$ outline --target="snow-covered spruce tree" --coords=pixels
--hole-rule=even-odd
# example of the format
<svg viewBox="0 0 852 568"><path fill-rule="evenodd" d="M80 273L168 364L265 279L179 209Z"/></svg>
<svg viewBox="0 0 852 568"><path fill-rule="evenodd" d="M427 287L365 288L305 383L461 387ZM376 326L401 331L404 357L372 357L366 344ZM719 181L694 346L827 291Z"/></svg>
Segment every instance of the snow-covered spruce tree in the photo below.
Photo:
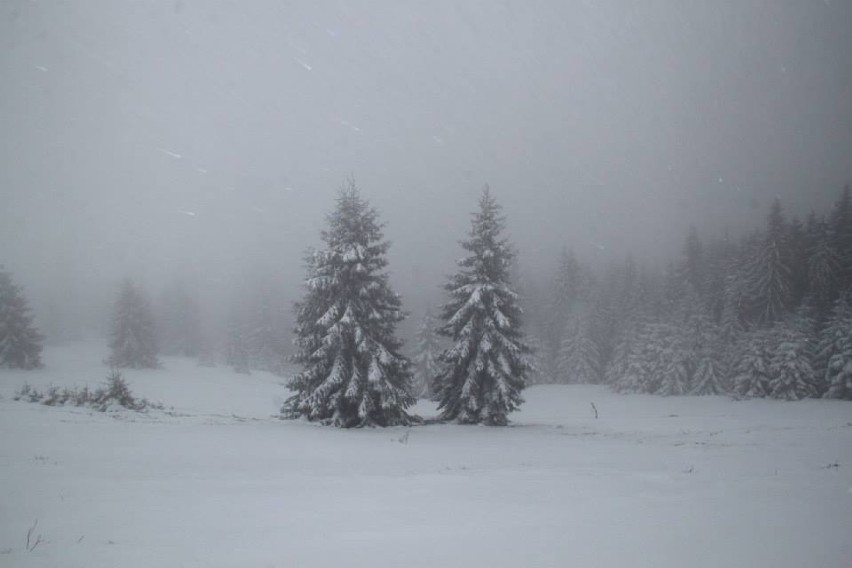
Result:
<svg viewBox="0 0 852 568"><path fill-rule="evenodd" d="M228 318L227 325L226 362L237 374L250 374L250 356L249 333L245 315L239 309L233 308Z"/></svg>
<svg viewBox="0 0 852 568"><path fill-rule="evenodd" d="M708 284L706 255L696 228L692 226L687 236L683 251L683 257L680 265L678 268L678 276L691 286L699 295L706 291Z"/></svg>
<svg viewBox="0 0 852 568"><path fill-rule="evenodd" d="M792 272L790 265L790 249L788 239L787 223L784 216L780 200L775 199L768 216L766 230L761 239L752 247L745 265L744 282L747 306L750 320L755 323L769 325L782 318L791 305L793 290Z"/></svg>
<svg viewBox="0 0 852 568"><path fill-rule="evenodd" d="M120 368L126 367L135 368L155 368L159 366L155 326L149 301L137 287L128 279L123 284L114 308L111 333L110 348L111 352L107 361L109 365Z"/></svg>
<svg viewBox="0 0 852 568"><path fill-rule="evenodd" d="M711 318L714 322L721 323L723 312L727 303L727 293L729 289L729 279L732 274L736 256L736 248L727 235L721 238L711 242L707 249L706 260L706 267L707 281L705 285L704 300Z"/></svg>
<svg viewBox="0 0 852 568"><path fill-rule="evenodd" d="M22 288L14 284L10 273L3 270L0 264L0 367L27 369L34 369L42 366L40 358L43 339L34 326L32 316L26 300L22 293Z"/></svg>
<svg viewBox="0 0 852 568"><path fill-rule="evenodd" d="M718 333L719 361L721 365L722 383L726 392L734 392L734 369L738 361L745 331L741 317L741 304L742 296L739 295L737 287L740 282L733 273L735 268L735 261L733 260L728 266L728 273L725 278L724 294L718 326Z"/></svg>
<svg viewBox="0 0 852 568"><path fill-rule="evenodd" d="M736 396L749 398L758 397L768 397L771 391L770 378L770 363L772 355L772 339L771 330L763 328L756 328L742 335L739 340L737 348L737 354L732 370L732 381Z"/></svg>
<svg viewBox="0 0 852 568"><path fill-rule="evenodd" d="M610 278L614 290L607 316L609 320L597 336L602 353L610 352L610 357L603 356L606 363L604 379L615 391L623 393L642 393L653 392L651 377L649 370L650 356L648 349L650 337L654 331L655 318L650 315L650 307L653 303L650 299L649 284L636 265L631 256ZM611 344L608 348L606 342Z"/></svg>
<svg viewBox="0 0 852 568"><path fill-rule="evenodd" d="M601 382L601 352L591 333L588 310L584 310L574 315L569 322L564 333L557 363L558 381L562 383L596 384Z"/></svg>
<svg viewBox="0 0 852 568"><path fill-rule="evenodd" d="M552 297L549 303L545 329L545 349L539 354L543 358L546 371L551 375L559 375L559 355L565 332L568 328L572 313L576 310L580 294L581 282L580 266L573 252L565 249L562 252L553 285Z"/></svg>
<svg viewBox="0 0 852 568"><path fill-rule="evenodd" d="M198 353L197 356L197 364L201 367L213 368L217 366L217 354L214 340L210 336L208 333L202 333L200 340Z"/></svg>
<svg viewBox="0 0 852 568"><path fill-rule="evenodd" d="M616 392L624 394L654 393L658 387L657 372L659 368L657 335L659 324L649 321L643 316L623 336L616 349L608 371L609 376L608 381Z"/></svg>
<svg viewBox="0 0 852 568"><path fill-rule="evenodd" d="M833 207L830 218L833 246L839 257L839 263L838 284L842 294L852 291L852 188L847 184L844 188L840 197Z"/></svg>
<svg viewBox="0 0 852 568"><path fill-rule="evenodd" d="M824 361L824 370L823 374L826 390L822 397L826 398L852 400L852 303L848 297L843 297L836 301L831 317L822 332L818 348L819 359Z"/></svg>
<svg viewBox="0 0 852 568"><path fill-rule="evenodd" d="M682 353L685 353L684 361L689 374L690 394L700 395L719 394L725 391L724 380L724 367L721 354L719 325L714 322L707 303L702 302L691 283L687 283L681 301L681 305L677 311L681 330L675 340L681 343Z"/></svg>
<svg viewBox="0 0 852 568"><path fill-rule="evenodd" d="M250 367L268 371L278 375L283 374L286 360L285 351L285 330L280 323L279 310L273 303L270 293L264 291L257 295L248 320L246 339L247 343Z"/></svg>
<svg viewBox="0 0 852 568"><path fill-rule="evenodd" d="M651 320L647 318L650 304L648 285L632 257L628 256L626 260L621 266L615 267L609 276L609 296L606 306L596 306L597 317L595 322L596 330L595 336L604 360L607 364L605 379L608 384L613 385L621 378L620 371L624 369L624 354L632 349L627 346L642 332L642 328ZM631 334L635 337L626 337Z"/></svg>
<svg viewBox="0 0 852 568"><path fill-rule="evenodd" d="M297 314L294 362L302 365L302 370L288 384L295 394L285 402L282 413L287 418L303 417L341 427L387 426L411 423L413 419L405 410L416 401L410 393L411 381L409 361L400 354L401 343L395 336L395 325L404 318L399 297L391 290L386 273L388 242L384 240L377 213L360 195L352 180L340 191L335 210L328 218L329 228L321 234L326 247L307 256L306 296L296 306Z"/></svg>
<svg viewBox="0 0 852 568"><path fill-rule="evenodd" d="M604 375L605 383L611 385L615 391L627 393L641 392L638 377L634 374L629 377L627 375L634 359L639 353L639 344L644 326L644 322L634 322L620 336L618 341L614 347L612 355L605 369Z"/></svg>
<svg viewBox="0 0 852 568"><path fill-rule="evenodd" d="M177 282L166 289L161 295L157 312L157 335L161 353L168 355L178 355L186 357L196 357L199 351L201 339L200 309L196 300L181 282Z"/></svg>
<svg viewBox="0 0 852 568"><path fill-rule="evenodd" d="M683 395L689 392L691 376L694 367L693 354L688 343L684 328L670 323L656 324L649 347L652 351L653 356L651 360L654 364L651 371L655 388L653 392L664 396Z"/></svg>
<svg viewBox="0 0 852 568"><path fill-rule="evenodd" d="M649 320L639 324L630 334L632 343L622 364L623 370L613 386L617 392L630 394L641 393L659 394L665 396L686 394L689 390L690 372L690 356L682 330L673 323Z"/></svg>
<svg viewBox="0 0 852 568"><path fill-rule="evenodd" d="M698 357L692 379L692 386L689 394L698 395L715 395L724 393L727 389L725 386L725 374L722 360L714 353L712 347L704 347Z"/></svg>
<svg viewBox="0 0 852 568"><path fill-rule="evenodd" d="M812 222L811 235L812 241L808 253L808 295L806 302L814 311L818 322L823 323L831 311L837 288L838 277L840 273L841 259L832 242L828 224L823 220L816 220Z"/></svg>
<svg viewBox="0 0 852 568"><path fill-rule="evenodd" d="M700 317L693 322L693 356L695 365L692 377L690 394L699 395L711 395L722 394L727 390L726 381L725 362L721 352L722 341L718 326L708 317Z"/></svg>
<svg viewBox="0 0 852 568"><path fill-rule="evenodd" d="M440 368L438 357L440 353L439 341L436 332L436 322L428 309L422 318L416 334L416 353L413 359L414 365L414 395L420 398L431 398L431 381L439 374Z"/></svg>
<svg viewBox="0 0 852 568"><path fill-rule="evenodd" d="M798 400L816 395L815 376L811 363L811 352L810 337L813 325L810 317L800 310L792 316L776 324L773 328L771 334L773 338L769 366L769 397L788 400Z"/></svg>
<svg viewBox="0 0 852 568"><path fill-rule="evenodd" d="M442 311L443 324L438 330L440 334L451 339L453 344L439 357L445 368L432 384L442 418L462 423L483 423L487 425L504 425L508 423L507 415L523 402L521 395L532 367L528 358L531 353L521 330L521 311L516 294L509 284L509 270L514 255L510 245L501 235L505 222L498 205L486 185L479 202L479 210L473 214L469 238L460 244L468 255L457 262L460 269L445 286L450 298Z"/></svg>
<svg viewBox="0 0 852 568"><path fill-rule="evenodd" d="M615 319L612 314L612 310L605 293L594 293L594 297L590 297L588 305L589 329L590 337L597 347L600 354L601 382L607 384L613 384L609 381L608 368L615 351L611 322Z"/></svg>

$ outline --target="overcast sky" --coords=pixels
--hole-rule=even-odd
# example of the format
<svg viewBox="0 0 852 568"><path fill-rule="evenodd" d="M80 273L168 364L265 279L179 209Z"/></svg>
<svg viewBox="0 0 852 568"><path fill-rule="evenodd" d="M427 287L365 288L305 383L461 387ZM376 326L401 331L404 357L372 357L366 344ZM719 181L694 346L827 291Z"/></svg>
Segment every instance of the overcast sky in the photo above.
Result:
<svg viewBox="0 0 852 568"><path fill-rule="evenodd" d="M66 286L111 286L127 273L156 285L174 271L216 281L237 279L248 268L281 273L292 297L299 295L302 250L316 243L336 190L350 173L388 224L394 279L409 295L420 282L428 297L450 270L480 189L487 182L503 205L525 269L544 271L563 245L588 258L635 256L657 259L676 253L690 223L707 235L761 224L771 198L780 196L790 212L824 209L852 176L852 2L836 0L578 1L317 2L180 0L172 2L10 0L0 5L0 259L37 293Z"/></svg>

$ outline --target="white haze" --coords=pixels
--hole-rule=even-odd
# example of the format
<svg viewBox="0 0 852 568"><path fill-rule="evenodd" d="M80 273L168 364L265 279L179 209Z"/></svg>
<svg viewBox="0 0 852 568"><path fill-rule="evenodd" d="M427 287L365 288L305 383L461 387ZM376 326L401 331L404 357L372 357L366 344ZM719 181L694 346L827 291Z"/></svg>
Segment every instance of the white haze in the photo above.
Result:
<svg viewBox="0 0 852 568"><path fill-rule="evenodd" d="M410 310L439 298L439 286L455 259L480 187L489 182L506 212L523 271L548 273L563 245L587 260L609 260L629 254L657 261L676 254L691 223L706 237L728 230L737 234L761 223L771 199L779 195L790 213L824 210L852 175L852 2L745 1L651 2L280 2L276 0L141 2L105 0L73 2L11 0L0 7L0 259L27 288L40 313L54 306L99 315L121 277L134 276L153 292L175 279L190 280L210 303L222 303L256 272L274 276L286 301L298 298L304 248L316 244L337 188L351 174L387 223L393 278Z"/></svg>

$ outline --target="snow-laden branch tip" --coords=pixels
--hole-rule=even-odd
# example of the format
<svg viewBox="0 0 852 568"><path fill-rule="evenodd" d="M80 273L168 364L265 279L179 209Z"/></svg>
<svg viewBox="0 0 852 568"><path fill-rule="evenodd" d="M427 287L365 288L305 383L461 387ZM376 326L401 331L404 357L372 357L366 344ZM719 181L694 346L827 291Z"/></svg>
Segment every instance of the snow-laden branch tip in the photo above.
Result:
<svg viewBox="0 0 852 568"><path fill-rule="evenodd" d="M180 159L182 158L182 154L177 153L164 148L159 148L160 151L165 154L176 159Z"/></svg>

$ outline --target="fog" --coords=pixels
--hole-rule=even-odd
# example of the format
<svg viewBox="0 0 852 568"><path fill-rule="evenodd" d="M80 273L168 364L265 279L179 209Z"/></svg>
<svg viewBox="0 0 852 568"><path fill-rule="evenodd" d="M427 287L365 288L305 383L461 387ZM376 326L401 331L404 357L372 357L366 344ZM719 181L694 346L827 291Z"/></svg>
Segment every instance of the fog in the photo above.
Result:
<svg viewBox="0 0 852 568"><path fill-rule="evenodd" d="M706 235L743 232L759 225L776 195L794 215L826 207L852 175L852 3L839 1L645 2L281 2L277 1L61 2L11 0L0 7L0 260L26 288L40 314L58 305L98 322L120 279L131 275L154 293L176 280L188 281L212 304L223 303L257 273L272 276L287 303L299 297L303 250L316 244L338 188L351 175L387 224L393 282L413 312L440 298L439 285L451 270L481 187L487 183L503 206L523 274L533 279L552 271L558 252L567 245L583 259L602 262L630 255L658 262L678 253L690 224Z"/></svg>

